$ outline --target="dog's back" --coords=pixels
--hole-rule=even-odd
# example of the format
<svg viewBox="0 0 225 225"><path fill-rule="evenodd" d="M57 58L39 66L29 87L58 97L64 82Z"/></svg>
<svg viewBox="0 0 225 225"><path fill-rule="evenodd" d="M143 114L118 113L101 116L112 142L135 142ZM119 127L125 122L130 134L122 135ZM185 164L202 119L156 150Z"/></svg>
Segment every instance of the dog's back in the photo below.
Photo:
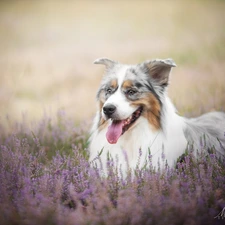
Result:
<svg viewBox="0 0 225 225"><path fill-rule="evenodd" d="M199 149L199 150L204 147L209 148L207 149L214 148L219 155L225 155L225 113L221 112L210 112L199 117L190 119L186 119L186 127L184 131L185 136L189 144L193 145L194 150L195 149Z"/></svg>

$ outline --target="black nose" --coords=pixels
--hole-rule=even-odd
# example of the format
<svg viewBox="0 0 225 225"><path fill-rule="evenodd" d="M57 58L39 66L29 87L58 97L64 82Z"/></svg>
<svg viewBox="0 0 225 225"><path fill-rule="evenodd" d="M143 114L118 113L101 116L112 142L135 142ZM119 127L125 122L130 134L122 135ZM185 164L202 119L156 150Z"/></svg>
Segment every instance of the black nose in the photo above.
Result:
<svg viewBox="0 0 225 225"><path fill-rule="evenodd" d="M104 114L108 116L109 117L116 111L116 107L114 105L110 104L109 104L105 106L104 105L103 110Z"/></svg>

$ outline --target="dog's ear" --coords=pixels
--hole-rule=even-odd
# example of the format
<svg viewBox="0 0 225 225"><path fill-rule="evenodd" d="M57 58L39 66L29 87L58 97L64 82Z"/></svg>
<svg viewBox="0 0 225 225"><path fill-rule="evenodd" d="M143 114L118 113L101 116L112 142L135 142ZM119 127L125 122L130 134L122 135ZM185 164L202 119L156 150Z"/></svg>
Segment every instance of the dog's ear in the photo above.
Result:
<svg viewBox="0 0 225 225"><path fill-rule="evenodd" d="M94 64L101 64L106 66L106 69L110 69L116 65L117 63L118 65L118 62L105 58L98 58L100 59L96 59L94 62Z"/></svg>
<svg viewBox="0 0 225 225"><path fill-rule="evenodd" d="M170 72L172 67L176 67L176 66L175 62L171 59L163 59L165 60L159 59L154 59L156 60L152 60L146 61L140 65L144 68L144 69L149 75L158 85L162 86L166 86L168 85L169 77Z"/></svg>

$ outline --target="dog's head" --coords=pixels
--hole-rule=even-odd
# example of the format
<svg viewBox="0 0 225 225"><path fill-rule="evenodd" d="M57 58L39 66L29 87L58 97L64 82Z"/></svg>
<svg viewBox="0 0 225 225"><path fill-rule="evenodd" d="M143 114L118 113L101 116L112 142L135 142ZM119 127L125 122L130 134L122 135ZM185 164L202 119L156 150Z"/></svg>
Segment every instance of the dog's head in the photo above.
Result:
<svg viewBox="0 0 225 225"><path fill-rule="evenodd" d="M168 59L162 60L158 59L144 62L136 65L124 65L106 58L96 59L95 64L102 64L106 66L106 73L103 79L97 95L101 112L98 125L100 129L108 125L108 130L106 134L106 137L109 143L114 144L118 141L119 137L127 131L132 129L138 123L138 119L142 116L146 118L153 129L161 129L161 113L163 96L169 80L169 74L172 67L176 66L172 59Z"/></svg>

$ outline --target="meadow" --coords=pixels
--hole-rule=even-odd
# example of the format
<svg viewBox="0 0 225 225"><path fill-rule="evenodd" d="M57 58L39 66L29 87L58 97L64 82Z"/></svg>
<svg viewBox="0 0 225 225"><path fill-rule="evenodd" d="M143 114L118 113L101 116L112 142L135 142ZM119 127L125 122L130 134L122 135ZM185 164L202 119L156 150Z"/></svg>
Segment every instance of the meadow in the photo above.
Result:
<svg viewBox="0 0 225 225"><path fill-rule="evenodd" d="M102 176L102 168L96 168L88 162L88 139L91 120L96 110L95 95L104 69L91 63L96 59L103 56L129 64L139 63L147 59L172 57L178 66L173 69L168 93L181 115L189 117L216 110L225 111L225 32L224 28L225 14L225 2L220 0L208 1L127 1L0 1L0 166L0 224L30 225L41 224L122 224L223 224L225 220L222 210L225 206L225 159L215 159L214 148L206 158L204 152L206 148L203 143L196 161L191 154L186 154L184 162L178 162L176 168L167 167L163 172L159 172L161 164L156 168L151 167L151 154L148 159L148 167L141 169L137 166L134 175L123 176L116 162L108 159L108 176Z"/></svg>

